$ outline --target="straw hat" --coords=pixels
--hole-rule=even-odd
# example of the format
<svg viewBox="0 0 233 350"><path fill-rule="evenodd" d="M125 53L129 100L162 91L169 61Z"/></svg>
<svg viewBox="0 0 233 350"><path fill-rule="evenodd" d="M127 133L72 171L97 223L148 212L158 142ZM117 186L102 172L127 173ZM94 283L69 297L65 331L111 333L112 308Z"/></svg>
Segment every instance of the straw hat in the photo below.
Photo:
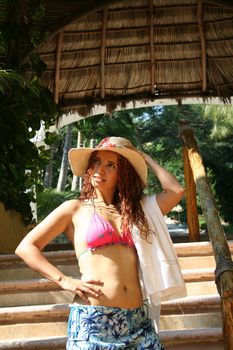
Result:
<svg viewBox="0 0 233 350"><path fill-rule="evenodd" d="M148 171L146 163L144 159L137 151L130 141L124 138L120 137L107 137L102 140L95 148L73 148L69 150L68 156L70 164L73 174L79 176L83 177L85 175L87 168L89 159L91 155L94 151L110 151L115 152L121 155L127 159L131 164L134 168L145 186L147 183L147 177Z"/></svg>

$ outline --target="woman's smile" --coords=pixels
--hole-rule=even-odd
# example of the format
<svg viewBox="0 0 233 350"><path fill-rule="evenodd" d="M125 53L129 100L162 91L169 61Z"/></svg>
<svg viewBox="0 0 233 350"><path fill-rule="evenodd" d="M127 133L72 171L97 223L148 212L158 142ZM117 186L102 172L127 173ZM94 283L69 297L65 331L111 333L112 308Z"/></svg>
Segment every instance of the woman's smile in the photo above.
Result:
<svg viewBox="0 0 233 350"><path fill-rule="evenodd" d="M93 178L95 182L105 182L106 180L104 178L97 175L94 175Z"/></svg>

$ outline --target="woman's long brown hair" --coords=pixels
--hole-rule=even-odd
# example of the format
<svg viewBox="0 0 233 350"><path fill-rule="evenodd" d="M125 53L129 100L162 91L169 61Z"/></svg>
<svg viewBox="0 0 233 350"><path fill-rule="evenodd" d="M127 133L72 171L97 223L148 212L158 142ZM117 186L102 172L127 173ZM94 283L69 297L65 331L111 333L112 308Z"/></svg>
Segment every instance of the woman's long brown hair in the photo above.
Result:
<svg viewBox="0 0 233 350"><path fill-rule="evenodd" d="M134 224L139 230L140 236L148 241L149 235L151 232L146 218L140 204L143 194L143 184L139 176L129 161L124 157L118 154L118 186L114 195L113 204L118 207L121 215L121 231L122 233L131 231L131 228ZM94 188L91 183L91 170L93 165L93 161L96 155L97 151L94 151L91 155L88 165L86 174L84 178L82 189L79 199L83 202L89 199L93 199L94 193Z"/></svg>

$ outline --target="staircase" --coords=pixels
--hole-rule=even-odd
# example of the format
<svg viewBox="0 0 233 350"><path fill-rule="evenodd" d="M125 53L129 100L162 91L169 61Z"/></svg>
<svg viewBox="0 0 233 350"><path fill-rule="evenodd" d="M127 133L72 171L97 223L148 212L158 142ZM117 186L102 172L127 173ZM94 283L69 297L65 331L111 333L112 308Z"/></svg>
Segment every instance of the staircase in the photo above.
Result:
<svg viewBox="0 0 233 350"><path fill-rule="evenodd" d="M56 284L42 278L23 263L18 257L13 255L0 255L0 350L13 350L20 349L35 350L60 350L65 349L67 320L69 312L69 304L73 299L73 294L59 290ZM208 349L211 345L211 350L223 350L221 311L220 310L220 300L214 281L214 272L215 264L212 249L209 242L202 242L198 243L175 243L175 247L187 287L188 297L168 302L162 303L160 327L160 337L165 346L166 350L201 350ZM55 251L45 253L49 260L67 274L78 277L78 267L74 251ZM233 241L228 242L233 255Z"/></svg>

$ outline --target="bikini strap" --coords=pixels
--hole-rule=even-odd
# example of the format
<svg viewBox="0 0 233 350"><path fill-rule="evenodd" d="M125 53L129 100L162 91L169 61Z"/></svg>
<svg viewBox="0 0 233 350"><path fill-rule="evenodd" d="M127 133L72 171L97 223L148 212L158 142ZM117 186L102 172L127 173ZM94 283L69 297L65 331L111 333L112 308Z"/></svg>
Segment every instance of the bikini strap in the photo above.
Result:
<svg viewBox="0 0 233 350"><path fill-rule="evenodd" d="M91 201L93 205L94 210L94 214L96 212L96 208L94 199L92 198L91 197Z"/></svg>

